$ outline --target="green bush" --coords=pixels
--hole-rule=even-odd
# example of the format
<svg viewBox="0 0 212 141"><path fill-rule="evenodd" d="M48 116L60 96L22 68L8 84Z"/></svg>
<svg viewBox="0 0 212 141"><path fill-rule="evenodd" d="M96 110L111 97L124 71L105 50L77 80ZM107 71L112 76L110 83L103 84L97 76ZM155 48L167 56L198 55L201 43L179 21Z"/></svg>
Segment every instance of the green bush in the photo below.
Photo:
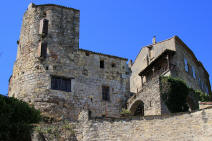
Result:
<svg viewBox="0 0 212 141"><path fill-rule="evenodd" d="M209 95L206 95L208 94L201 92L203 91L195 90L194 92L196 96L197 94L199 101L203 102L210 101L210 99Z"/></svg>
<svg viewBox="0 0 212 141"><path fill-rule="evenodd" d="M189 89L185 83L185 82L177 78L167 77L161 77L161 82L162 98L171 113L184 112L188 111L189 107L188 108L187 102L186 100L189 93Z"/></svg>
<svg viewBox="0 0 212 141"><path fill-rule="evenodd" d="M30 124L34 123L38 123L41 120L40 111L36 110L34 107L30 107L27 103L11 97L7 97L0 95L0 140L7 141L25 141L30 140L30 136L33 126Z"/></svg>
<svg viewBox="0 0 212 141"><path fill-rule="evenodd" d="M132 113L128 110L124 108L122 108L122 110L120 114L123 116L126 116L131 114Z"/></svg>

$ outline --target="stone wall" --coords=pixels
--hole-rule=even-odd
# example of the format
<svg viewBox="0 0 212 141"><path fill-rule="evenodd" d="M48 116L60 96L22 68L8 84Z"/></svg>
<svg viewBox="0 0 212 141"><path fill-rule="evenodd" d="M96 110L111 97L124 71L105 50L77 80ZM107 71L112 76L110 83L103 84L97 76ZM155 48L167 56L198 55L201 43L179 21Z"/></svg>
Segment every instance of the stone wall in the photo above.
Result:
<svg viewBox="0 0 212 141"><path fill-rule="evenodd" d="M188 86L194 89L197 89L205 92L209 91L208 92L209 95L211 92L211 88L209 80L209 76L207 72L204 69L204 68L197 59L194 55L192 51L177 37L175 37L176 51L175 55L171 58L170 62L176 66L174 70L172 70L171 75L177 77L178 77L185 81ZM184 59L186 59L188 64L189 64L191 71L187 72L185 69L185 64ZM193 73L193 68L195 72ZM205 89L209 89L207 90Z"/></svg>
<svg viewBox="0 0 212 141"><path fill-rule="evenodd" d="M135 110L132 108L138 108L133 105L136 104L136 101L142 101L144 104L144 114L145 116L150 115L161 115L162 113L162 107L161 107L163 102L162 102L160 90L160 81L158 76L156 77L155 77L151 80L149 82L145 83L142 89L128 100L128 108L131 112ZM163 108L165 107L167 106L163 106Z"/></svg>
<svg viewBox="0 0 212 141"><path fill-rule="evenodd" d="M163 140L172 141L208 141L212 140L212 109L204 109L206 110L199 111L192 113L179 114L174 116L151 116L142 118L139 120L117 120L113 121L107 120L91 120L85 123L83 123L82 136L78 136L78 141L136 141L165 141Z"/></svg>

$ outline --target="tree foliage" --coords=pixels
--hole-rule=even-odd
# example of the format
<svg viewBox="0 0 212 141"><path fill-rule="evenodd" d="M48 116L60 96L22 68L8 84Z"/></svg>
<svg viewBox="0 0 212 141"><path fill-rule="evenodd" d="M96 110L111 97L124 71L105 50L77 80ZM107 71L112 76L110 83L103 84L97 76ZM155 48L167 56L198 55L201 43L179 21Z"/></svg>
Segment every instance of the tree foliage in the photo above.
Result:
<svg viewBox="0 0 212 141"><path fill-rule="evenodd" d="M21 101L15 98L9 97L7 97L0 95L0 140L9 141L25 141L30 140L30 136L33 126L30 124L34 123L38 123L40 120L41 119L40 112L33 107L29 106L26 102Z"/></svg>

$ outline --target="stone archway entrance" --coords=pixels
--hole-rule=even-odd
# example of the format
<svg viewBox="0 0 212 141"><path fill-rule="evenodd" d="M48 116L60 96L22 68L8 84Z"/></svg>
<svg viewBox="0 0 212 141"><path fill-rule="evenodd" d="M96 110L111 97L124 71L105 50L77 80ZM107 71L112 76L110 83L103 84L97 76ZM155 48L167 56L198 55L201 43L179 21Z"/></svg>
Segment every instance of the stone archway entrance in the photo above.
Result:
<svg viewBox="0 0 212 141"><path fill-rule="evenodd" d="M144 105L143 101L139 100L138 100L134 102L130 108L130 111L133 116L144 116Z"/></svg>

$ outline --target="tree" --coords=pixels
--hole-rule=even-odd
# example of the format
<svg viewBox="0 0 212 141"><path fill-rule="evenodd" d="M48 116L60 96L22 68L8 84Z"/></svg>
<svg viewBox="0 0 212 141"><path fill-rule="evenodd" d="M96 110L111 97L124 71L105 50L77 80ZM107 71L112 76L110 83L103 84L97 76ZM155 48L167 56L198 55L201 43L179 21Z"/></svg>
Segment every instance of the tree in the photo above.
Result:
<svg viewBox="0 0 212 141"><path fill-rule="evenodd" d="M28 105L27 103L12 97L8 97L1 95L0 96L0 140L7 141L26 141L31 140L31 132L33 128L32 124L34 123L38 123L41 120L40 111L37 110L33 107Z"/></svg>

